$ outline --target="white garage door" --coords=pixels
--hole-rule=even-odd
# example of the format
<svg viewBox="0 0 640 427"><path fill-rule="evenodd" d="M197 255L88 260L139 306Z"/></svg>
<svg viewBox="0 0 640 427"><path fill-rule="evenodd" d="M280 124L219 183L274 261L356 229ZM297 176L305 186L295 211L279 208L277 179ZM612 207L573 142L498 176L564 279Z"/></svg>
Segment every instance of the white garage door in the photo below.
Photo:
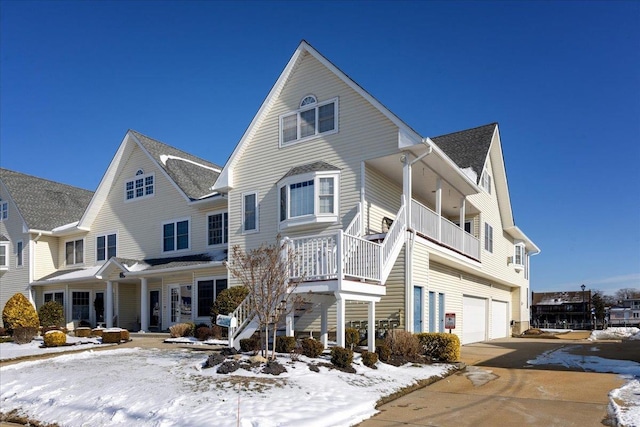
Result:
<svg viewBox="0 0 640 427"><path fill-rule="evenodd" d="M463 296L463 321L462 344L465 344L482 341L486 340L486 299L466 296Z"/></svg>
<svg viewBox="0 0 640 427"><path fill-rule="evenodd" d="M493 300L491 304L492 314L491 339L507 337L509 336L508 327L508 306L507 302L497 301Z"/></svg>

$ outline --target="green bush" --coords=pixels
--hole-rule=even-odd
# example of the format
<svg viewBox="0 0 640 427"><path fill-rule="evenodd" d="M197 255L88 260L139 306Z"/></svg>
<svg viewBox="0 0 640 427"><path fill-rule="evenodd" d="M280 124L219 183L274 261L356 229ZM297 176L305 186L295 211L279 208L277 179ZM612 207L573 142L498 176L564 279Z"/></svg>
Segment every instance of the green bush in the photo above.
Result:
<svg viewBox="0 0 640 427"><path fill-rule="evenodd" d="M45 327L58 326L63 326L65 321L64 310L62 305L56 301L51 300L47 302L41 306L38 310L38 314L41 326Z"/></svg>
<svg viewBox="0 0 640 427"><path fill-rule="evenodd" d="M376 352L378 356L380 361L386 362L390 360L391 356L391 351L388 345L384 342L379 342L381 343L376 342Z"/></svg>
<svg viewBox="0 0 640 427"><path fill-rule="evenodd" d="M351 363L353 362L353 351L349 349L342 347L336 346L331 349L331 363L339 368L347 368L351 367Z"/></svg>
<svg viewBox="0 0 640 427"><path fill-rule="evenodd" d="M409 358L413 358L423 354L423 348L418 338L413 334L407 331L401 330L397 330L393 331L390 331L385 338L385 341L389 347L392 355Z"/></svg>
<svg viewBox="0 0 640 427"><path fill-rule="evenodd" d="M242 339L240 341L240 347L242 352L256 352L260 350L261 348L261 343L259 338L257 337L250 337L252 338Z"/></svg>
<svg viewBox="0 0 640 427"><path fill-rule="evenodd" d="M378 354L374 352L364 351L361 356L362 357L362 361L365 366L372 368L376 368L376 366L375 366L378 361Z"/></svg>
<svg viewBox="0 0 640 427"><path fill-rule="evenodd" d="M424 350L425 355L426 355L433 359L445 362L452 362L459 361L461 348L459 337L457 335L448 333L421 333L416 335Z"/></svg>
<svg viewBox="0 0 640 427"><path fill-rule="evenodd" d="M25 296L21 293L15 293L7 302L2 313L2 318L4 326L10 333L19 327L28 328L35 328L36 332L35 336L40 325L37 312L33 306Z"/></svg>
<svg viewBox="0 0 640 427"><path fill-rule="evenodd" d="M211 322L214 326L216 323L216 319L219 314L223 315L227 315L233 312L248 295L249 291L245 286L235 286L223 290L217 295L216 299L212 305L210 313L211 315Z"/></svg>
<svg viewBox="0 0 640 427"><path fill-rule="evenodd" d="M346 328L345 331L345 343L346 347L351 349L352 350L357 346L359 345L360 339L360 333L358 329L354 328Z"/></svg>
<svg viewBox="0 0 640 427"><path fill-rule="evenodd" d="M296 341L295 337L285 336L277 336L276 339L275 351L278 353L291 353L295 349L296 345Z"/></svg>
<svg viewBox="0 0 640 427"><path fill-rule="evenodd" d="M66 334L59 330L51 330L46 332L43 337L44 343L46 347L55 347L63 345L66 343Z"/></svg>
<svg viewBox="0 0 640 427"><path fill-rule="evenodd" d="M310 358L316 358L320 356L324 351L324 347L323 343L319 341L309 337L305 338L301 341L302 350L302 354Z"/></svg>

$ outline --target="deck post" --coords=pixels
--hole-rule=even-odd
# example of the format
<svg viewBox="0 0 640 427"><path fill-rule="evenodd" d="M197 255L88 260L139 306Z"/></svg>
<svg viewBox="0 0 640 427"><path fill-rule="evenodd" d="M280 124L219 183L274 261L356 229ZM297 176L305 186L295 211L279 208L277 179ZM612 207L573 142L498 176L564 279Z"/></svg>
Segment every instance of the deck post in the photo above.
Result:
<svg viewBox="0 0 640 427"><path fill-rule="evenodd" d="M337 303L336 318L336 340L337 346L345 347L345 300L343 296L340 292L336 292Z"/></svg>
<svg viewBox="0 0 640 427"><path fill-rule="evenodd" d="M323 303L321 305L321 330L320 339L325 349L328 347L328 310L329 308L327 304Z"/></svg>
<svg viewBox="0 0 640 427"><path fill-rule="evenodd" d="M113 328L113 319L114 315L113 310L114 306L113 302L113 282L109 280L106 287L106 303L105 312L106 328Z"/></svg>
<svg viewBox="0 0 640 427"><path fill-rule="evenodd" d="M368 346L368 351L373 353L375 350L375 330L376 332L375 323L375 301L370 301L368 304L368 336L367 340Z"/></svg>

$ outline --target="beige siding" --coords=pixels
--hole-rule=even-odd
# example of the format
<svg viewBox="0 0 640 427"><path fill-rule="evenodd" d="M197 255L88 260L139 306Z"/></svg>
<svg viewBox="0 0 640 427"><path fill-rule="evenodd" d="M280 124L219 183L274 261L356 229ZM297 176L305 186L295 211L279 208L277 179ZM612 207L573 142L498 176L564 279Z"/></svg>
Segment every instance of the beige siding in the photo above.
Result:
<svg viewBox="0 0 640 427"><path fill-rule="evenodd" d="M422 244L414 242L412 249L413 253L412 262L412 286L419 286L423 287L423 299L422 303L423 311L422 315L423 323L423 331L428 331L428 316L429 312L428 301L429 281L429 253L427 247ZM413 331L417 333L421 331Z"/></svg>
<svg viewBox="0 0 640 427"><path fill-rule="evenodd" d="M34 275L33 280L38 280L43 277L55 272L59 263L59 238L47 236L41 236L37 241L33 243L34 251Z"/></svg>
<svg viewBox="0 0 640 427"><path fill-rule="evenodd" d="M134 331L138 330L140 307L140 287L134 284L120 283L118 285L118 324L117 326Z"/></svg>
<svg viewBox="0 0 640 427"><path fill-rule="evenodd" d="M387 217L394 220L396 215L400 208L401 204L402 190L401 186L391 180L373 167L367 166L365 173L365 204L364 208L365 234L372 234L381 233L383 218Z"/></svg>

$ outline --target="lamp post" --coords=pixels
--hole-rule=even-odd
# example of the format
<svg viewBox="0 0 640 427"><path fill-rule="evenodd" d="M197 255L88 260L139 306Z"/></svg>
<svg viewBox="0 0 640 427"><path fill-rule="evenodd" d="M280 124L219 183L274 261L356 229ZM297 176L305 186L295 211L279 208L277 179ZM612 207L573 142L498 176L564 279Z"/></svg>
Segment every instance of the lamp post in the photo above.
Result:
<svg viewBox="0 0 640 427"><path fill-rule="evenodd" d="M583 326L585 321L586 316L585 311L584 297L585 285L583 284L581 285L582 295L582 299L583 317Z"/></svg>

